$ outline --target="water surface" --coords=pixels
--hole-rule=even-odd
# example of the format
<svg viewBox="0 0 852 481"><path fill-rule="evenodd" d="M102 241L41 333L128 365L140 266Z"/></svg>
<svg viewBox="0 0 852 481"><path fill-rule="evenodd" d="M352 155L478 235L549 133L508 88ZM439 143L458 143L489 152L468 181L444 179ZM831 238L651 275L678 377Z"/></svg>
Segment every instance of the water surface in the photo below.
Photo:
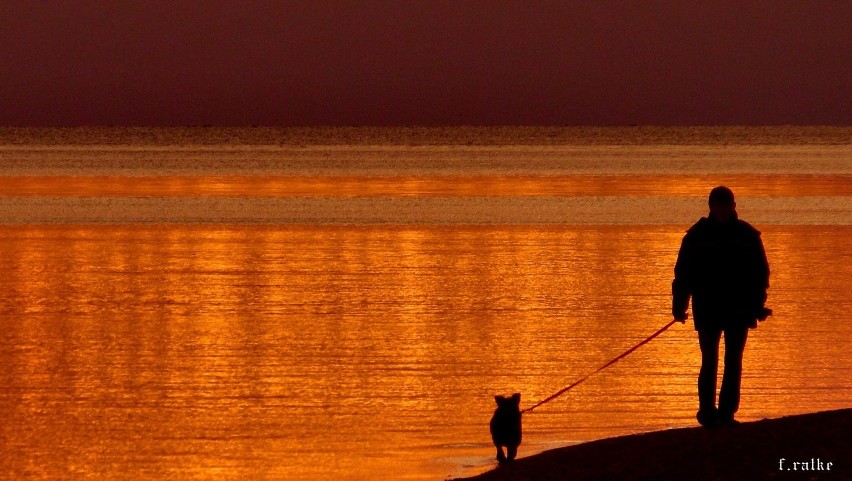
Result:
<svg viewBox="0 0 852 481"><path fill-rule="evenodd" d="M13 479L436 479L484 470L493 465L488 426L495 394L522 393L525 407L544 398L626 350L669 321L672 268L683 231L704 212L706 191L720 182L734 186L742 215L762 230L772 270L769 304L776 314L751 333L746 351L741 421L850 407L852 327L843 316L852 309L852 215L849 146L650 146L370 147L283 147L79 146L56 148L29 145L0 148L0 343L1 477ZM628 433L694 425L699 354L695 333L690 325L677 325L629 357L526 417L521 456L552 447Z"/></svg>

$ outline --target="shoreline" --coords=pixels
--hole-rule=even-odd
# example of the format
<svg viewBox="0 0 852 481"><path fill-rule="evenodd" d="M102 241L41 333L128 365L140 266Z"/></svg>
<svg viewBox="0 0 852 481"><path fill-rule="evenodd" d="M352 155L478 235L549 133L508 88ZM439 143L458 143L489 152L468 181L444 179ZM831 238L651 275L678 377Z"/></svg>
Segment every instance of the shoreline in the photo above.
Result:
<svg viewBox="0 0 852 481"><path fill-rule="evenodd" d="M662 481L689 480L693 481L730 480L852 480L852 438L848 435L852 427L852 408L842 409L750 422L731 427L712 429L698 427L674 429L599 440L547 451L517 460L513 463L476 476L455 480L488 481L520 481L649 480Z"/></svg>

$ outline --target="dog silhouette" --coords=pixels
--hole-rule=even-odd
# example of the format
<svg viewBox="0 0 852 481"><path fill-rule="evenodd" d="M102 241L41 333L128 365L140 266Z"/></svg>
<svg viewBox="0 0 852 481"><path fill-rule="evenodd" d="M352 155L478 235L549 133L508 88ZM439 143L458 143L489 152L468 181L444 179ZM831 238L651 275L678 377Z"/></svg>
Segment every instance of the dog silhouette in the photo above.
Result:
<svg viewBox="0 0 852 481"><path fill-rule="evenodd" d="M522 434L521 427L521 420L522 414L519 407L521 397L520 393L515 393L511 397L495 396L495 400L497 407L490 422L490 430L493 442L497 450L497 457L498 462L503 463L511 461L516 457L518 447L521 443ZM506 446L506 453L503 452L503 446Z"/></svg>

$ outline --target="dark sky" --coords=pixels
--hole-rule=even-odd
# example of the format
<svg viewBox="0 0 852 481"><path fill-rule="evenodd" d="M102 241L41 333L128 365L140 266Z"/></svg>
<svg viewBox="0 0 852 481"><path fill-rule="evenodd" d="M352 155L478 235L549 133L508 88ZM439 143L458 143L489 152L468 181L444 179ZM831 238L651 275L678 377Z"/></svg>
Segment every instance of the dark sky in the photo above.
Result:
<svg viewBox="0 0 852 481"><path fill-rule="evenodd" d="M413 1L216 1L53 1L3 0L0 4L0 125L386 125L525 124L529 125L724 124L852 124L852 1L521 1Z"/></svg>

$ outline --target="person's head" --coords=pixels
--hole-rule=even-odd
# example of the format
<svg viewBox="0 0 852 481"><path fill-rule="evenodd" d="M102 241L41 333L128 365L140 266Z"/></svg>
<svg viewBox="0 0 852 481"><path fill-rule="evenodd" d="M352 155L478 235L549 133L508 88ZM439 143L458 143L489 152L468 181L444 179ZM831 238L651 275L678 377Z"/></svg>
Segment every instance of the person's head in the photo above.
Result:
<svg viewBox="0 0 852 481"><path fill-rule="evenodd" d="M723 186L719 186L711 190L708 201L710 212L710 217L714 220L721 222L727 222L736 218L736 204L733 192L728 188Z"/></svg>

